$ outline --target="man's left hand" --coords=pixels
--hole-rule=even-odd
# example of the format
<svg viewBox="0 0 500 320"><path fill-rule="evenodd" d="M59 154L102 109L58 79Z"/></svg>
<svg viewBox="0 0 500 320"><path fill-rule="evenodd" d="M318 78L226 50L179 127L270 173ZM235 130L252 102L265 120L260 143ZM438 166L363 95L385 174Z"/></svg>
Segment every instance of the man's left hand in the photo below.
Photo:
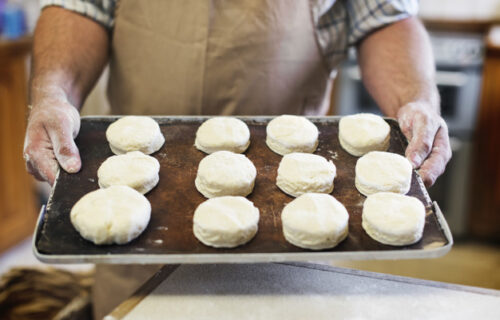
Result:
<svg viewBox="0 0 500 320"><path fill-rule="evenodd" d="M423 180L424 184L428 187L432 186L436 180L443 172L452 155L448 133L447 125L441 116L424 103L417 102L407 104L399 109L397 116L402 132L407 138L409 142L406 152L406 156L415 168L419 168L419 173Z"/></svg>

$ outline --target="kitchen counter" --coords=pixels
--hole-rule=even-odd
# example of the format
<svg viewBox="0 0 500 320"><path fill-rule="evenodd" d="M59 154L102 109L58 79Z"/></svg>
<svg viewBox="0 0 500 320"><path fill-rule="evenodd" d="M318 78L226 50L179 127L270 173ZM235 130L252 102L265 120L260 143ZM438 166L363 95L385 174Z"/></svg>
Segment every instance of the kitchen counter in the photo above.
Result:
<svg viewBox="0 0 500 320"><path fill-rule="evenodd" d="M477 319L497 319L500 312L500 291L483 289L347 269L311 264L246 264L166 266L149 281L132 297L123 303L104 319L108 320L121 319L127 320L148 319L326 319Z"/></svg>

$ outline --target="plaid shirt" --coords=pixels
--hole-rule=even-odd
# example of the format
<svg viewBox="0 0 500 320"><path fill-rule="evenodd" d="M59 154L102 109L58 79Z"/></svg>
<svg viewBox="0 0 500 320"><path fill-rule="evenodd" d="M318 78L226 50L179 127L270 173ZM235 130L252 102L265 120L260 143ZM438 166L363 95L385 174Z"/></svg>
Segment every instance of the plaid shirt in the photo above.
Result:
<svg viewBox="0 0 500 320"><path fill-rule="evenodd" d="M376 29L388 24L398 21L417 14L418 8L418 0L310 0L312 4L313 21L316 28L316 35L323 54L332 70L345 58L349 47L355 45L367 35ZM41 7L56 5L79 13L90 18L111 30L114 24L114 16L117 0L41 0Z"/></svg>

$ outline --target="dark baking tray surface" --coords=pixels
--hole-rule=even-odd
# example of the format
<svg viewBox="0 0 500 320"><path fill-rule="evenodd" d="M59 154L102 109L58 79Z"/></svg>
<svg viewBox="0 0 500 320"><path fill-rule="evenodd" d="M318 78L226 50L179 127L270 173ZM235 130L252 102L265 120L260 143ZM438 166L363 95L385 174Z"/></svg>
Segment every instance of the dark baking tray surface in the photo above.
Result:
<svg viewBox="0 0 500 320"><path fill-rule="evenodd" d="M255 238L245 245L232 249L217 249L205 246L194 237L192 230L192 218L195 208L206 199L195 189L194 182L199 161L207 155L193 147L197 127L209 117L156 117L166 141L163 147L153 155L161 164L159 184L146 196L152 204L152 213L150 222L143 234L129 244L97 246L83 239L72 226L69 217L70 209L83 195L98 188L97 169L106 158L113 155L105 138L106 128L118 117L82 117L80 132L76 140L83 162L82 170L76 174L69 174L61 170L48 203L41 211L33 242L34 251L39 260L55 263L76 263L85 262L108 263L192 263L293 261L323 259L380 259L427 258L443 255L451 248L452 240L448 227L436 203L432 203L417 173L413 173L411 189L408 194L419 198L426 205L427 213L423 237L418 243L408 246L399 247L384 245L373 240L365 233L361 226L362 205L365 198L354 187L354 168L358 158L350 155L341 148L338 141L338 117L310 117L320 131L318 150L314 153L333 160L337 168L333 195L345 205L350 215L349 224L349 234L346 240L333 249L318 251L305 250L294 246L285 241L282 231L280 215L283 207L294 199L279 190L275 184L278 165L282 157L269 149L265 143L266 125L273 117L238 117L248 124L251 132L251 144L245 154L255 164L258 173L254 190L248 197L260 210L259 230ZM385 119L391 125L391 143L388 151L403 154L407 143L395 119Z"/></svg>

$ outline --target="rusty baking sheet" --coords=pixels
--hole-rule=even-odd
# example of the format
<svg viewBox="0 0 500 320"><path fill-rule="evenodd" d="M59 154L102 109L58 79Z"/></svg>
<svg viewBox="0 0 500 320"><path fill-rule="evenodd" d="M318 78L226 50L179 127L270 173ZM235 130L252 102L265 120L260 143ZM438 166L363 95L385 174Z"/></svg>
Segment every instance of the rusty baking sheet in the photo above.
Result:
<svg viewBox="0 0 500 320"><path fill-rule="evenodd" d="M75 175L60 171L46 208L42 208L33 240L34 254L42 261L54 263L79 263L84 262L107 263L188 263L299 261L319 259L383 259L426 258L440 256L449 251L453 241L447 225L437 204L432 203L417 173L413 173L412 184L409 194L421 200L426 207L427 213L423 238L416 244L400 247L385 245L372 240L361 227L362 204L365 198L354 187L354 170L357 157L351 156L340 147L338 140L338 117L310 117L320 131L318 150L314 153L333 160L337 168L333 195L345 205L350 215L348 237L335 248L319 251L301 249L286 242L282 232L280 214L284 206L294 199L279 190L275 183L278 165L282 157L269 149L265 143L265 127L272 117L239 117L249 125L251 133L251 144L245 154L255 164L258 173L253 193L247 197L260 209L259 230L255 238L245 245L232 249L217 249L205 246L194 237L192 230L192 219L194 211L199 204L206 200L195 188L194 182L199 162L206 155L193 146L197 127L209 117L156 117L166 141L163 147L153 155L161 164L159 184L146 195L152 206L151 220L143 234L129 244L97 246L81 237L70 223L69 214L72 207L83 195L98 188L97 169L106 158L113 155L105 138L106 128L118 117L82 117L80 134L76 140L83 162L82 170ZM403 155L407 142L394 119L385 119L391 125L391 141L389 151Z"/></svg>

